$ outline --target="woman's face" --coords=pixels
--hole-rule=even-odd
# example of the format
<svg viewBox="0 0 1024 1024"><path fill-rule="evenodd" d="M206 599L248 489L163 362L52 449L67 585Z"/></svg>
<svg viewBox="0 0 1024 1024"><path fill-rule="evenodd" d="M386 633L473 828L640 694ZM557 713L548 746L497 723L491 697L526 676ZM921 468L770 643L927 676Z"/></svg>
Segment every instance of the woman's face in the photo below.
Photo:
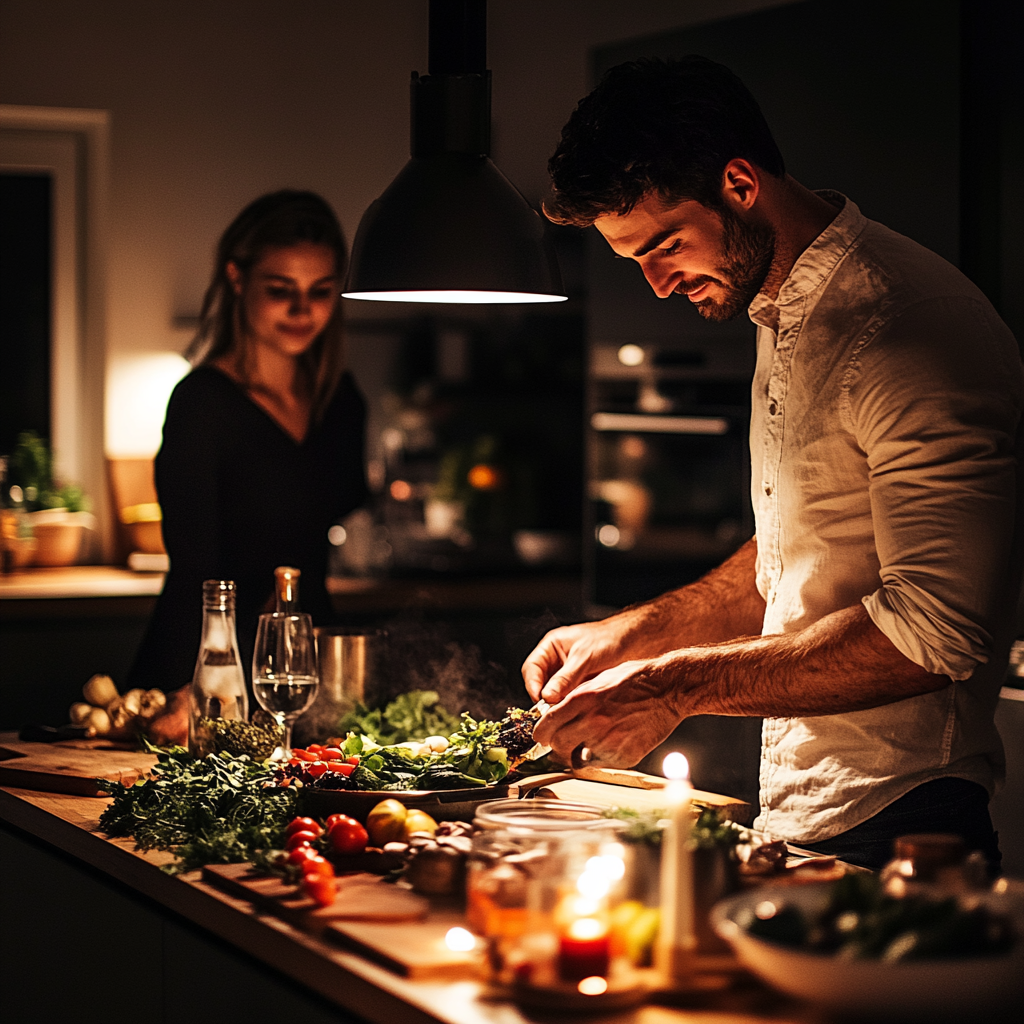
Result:
<svg viewBox="0 0 1024 1024"><path fill-rule="evenodd" d="M229 279L242 304L246 323L254 341L284 355L297 357L307 350L330 320L338 300L338 286L334 253L329 247L311 243L301 243L290 246L272 247L265 250L246 276L234 262L229 262L226 268Z"/></svg>

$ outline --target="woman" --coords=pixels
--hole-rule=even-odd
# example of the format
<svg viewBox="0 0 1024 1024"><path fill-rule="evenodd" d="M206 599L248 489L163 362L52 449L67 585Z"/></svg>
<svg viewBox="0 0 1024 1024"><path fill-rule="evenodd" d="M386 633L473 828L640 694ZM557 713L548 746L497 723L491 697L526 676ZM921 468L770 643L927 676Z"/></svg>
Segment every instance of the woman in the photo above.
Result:
<svg viewBox="0 0 1024 1024"><path fill-rule="evenodd" d="M187 354L197 366L175 388L168 406L161 447L155 462L156 482L171 568L130 675L129 685L175 689L190 680L200 641L203 580L210 578L233 579L237 586L236 621L243 662L248 676L258 614L272 605L274 567L285 563L302 569L300 604L319 623L332 617L325 583L330 525L365 500L364 443L365 403L351 376L343 370L340 289L346 266L346 247L338 221L327 203L314 193L287 190L263 196L246 207L224 233L217 248L214 276L203 301L200 329Z"/></svg>

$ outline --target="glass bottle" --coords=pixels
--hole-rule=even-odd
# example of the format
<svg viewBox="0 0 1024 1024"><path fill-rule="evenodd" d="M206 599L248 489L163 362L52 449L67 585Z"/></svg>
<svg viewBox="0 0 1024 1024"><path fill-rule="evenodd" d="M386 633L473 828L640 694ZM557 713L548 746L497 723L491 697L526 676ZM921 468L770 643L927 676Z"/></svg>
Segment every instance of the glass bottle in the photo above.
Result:
<svg viewBox="0 0 1024 1024"><path fill-rule="evenodd" d="M201 757L215 750L215 722L219 719L248 721L248 699L235 628L235 585L232 581L208 580L203 583L203 616L202 637L190 693L189 750L193 755Z"/></svg>
<svg viewBox="0 0 1024 1024"><path fill-rule="evenodd" d="M282 566L275 569L275 612L286 614L299 614L299 592L298 587L301 570L287 566Z"/></svg>

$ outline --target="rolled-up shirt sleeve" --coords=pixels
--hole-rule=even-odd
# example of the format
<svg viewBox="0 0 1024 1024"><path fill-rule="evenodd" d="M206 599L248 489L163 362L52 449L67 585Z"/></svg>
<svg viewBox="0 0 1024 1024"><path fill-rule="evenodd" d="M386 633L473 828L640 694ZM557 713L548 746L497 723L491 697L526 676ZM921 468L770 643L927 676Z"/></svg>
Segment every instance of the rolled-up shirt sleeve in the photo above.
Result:
<svg viewBox="0 0 1024 1024"><path fill-rule="evenodd" d="M932 673L963 681L992 656L992 625L1000 619L999 603L1004 600L1014 531L1020 389L993 384L1021 378L1021 366L997 340L1007 330L984 304L961 297L918 303L898 315L856 352L847 395L854 434L866 457L869 475L869 497L882 586L862 599L870 618L903 654Z"/></svg>

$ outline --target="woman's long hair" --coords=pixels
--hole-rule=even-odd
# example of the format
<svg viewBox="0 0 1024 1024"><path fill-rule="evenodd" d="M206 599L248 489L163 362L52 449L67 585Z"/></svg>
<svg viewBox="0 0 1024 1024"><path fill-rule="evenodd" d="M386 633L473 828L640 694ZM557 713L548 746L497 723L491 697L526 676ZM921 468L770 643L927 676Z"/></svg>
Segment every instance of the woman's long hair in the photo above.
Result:
<svg viewBox="0 0 1024 1024"><path fill-rule="evenodd" d="M227 275L227 264L232 261L246 278L266 249L308 243L327 246L335 255L335 271L339 281L344 280L347 264L347 248L341 227L332 209L322 197L309 191L283 190L262 196L248 205L226 229L217 246L213 277L203 299L199 328L185 355L194 365L207 364L242 346L239 364L243 379L248 383L251 364L248 325L245 321L244 308ZM339 298L331 318L310 347L300 358L300 367L307 375L312 387L311 417L314 422L319 421L330 402L343 370L342 304Z"/></svg>

